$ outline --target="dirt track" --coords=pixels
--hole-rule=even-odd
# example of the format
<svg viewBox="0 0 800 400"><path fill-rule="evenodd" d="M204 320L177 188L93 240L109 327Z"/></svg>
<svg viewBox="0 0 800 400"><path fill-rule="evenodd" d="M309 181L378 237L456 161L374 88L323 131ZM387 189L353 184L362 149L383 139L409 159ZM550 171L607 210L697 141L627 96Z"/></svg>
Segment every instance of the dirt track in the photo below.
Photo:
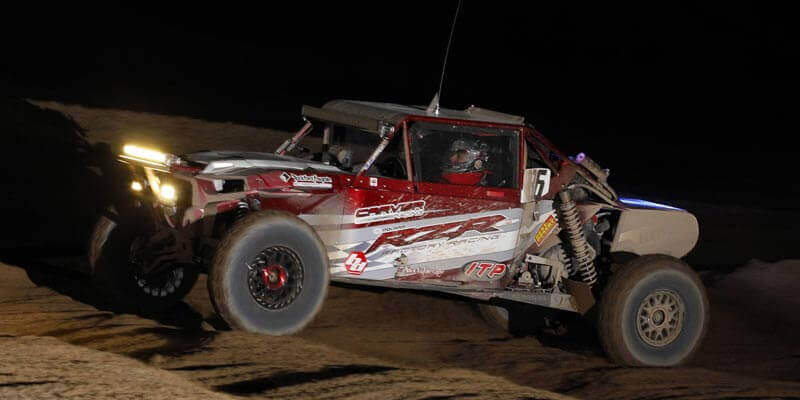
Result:
<svg viewBox="0 0 800 400"><path fill-rule="evenodd" d="M152 398L195 398L211 390L233 395L278 398L435 398L439 396L503 398L529 398L556 399L565 397L538 389L525 387L482 372L452 367L413 365L389 358L379 358L338 350L322 341L297 337L270 337L242 332L216 331L207 321L218 323L211 310L202 281L197 285L188 302L165 314L147 318L98 310L93 304L103 308L102 299L96 298L87 279L41 264L28 266L27 270L0 264L0 330L3 349L0 353L0 393L13 397L25 395L34 398L51 397L114 398L122 394ZM147 362L152 368L110 354L84 351L77 347L41 340L32 336L51 336L80 347L120 354ZM327 330L331 327L318 322L311 330ZM183 379L171 378L164 370L180 375ZM133 379L127 378L128 374L151 379ZM202 386L191 386L185 380L197 382ZM334 331L334 335L349 333Z"/></svg>
<svg viewBox="0 0 800 400"><path fill-rule="evenodd" d="M800 273L800 262L772 264L752 263L712 285L713 329L696 361L688 367L669 369L634 369L617 367L607 362L590 335L567 339L540 337L511 338L504 333L487 328L467 304L456 300L392 291L379 292L333 287L321 316L301 334L291 337L270 337L227 330L214 314L201 280L184 304L167 314L145 317L103 311L102 299L96 298L88 281L78 274L65 273L57 260L26 265L26 269L5 265L0 266L0 331L10 335L53 336L71 344L133 357L201 384L204 388L234 395L313 398L359 397L418 398L437 396L515 398L521 397L556 398L541 389L581 398L636 399L680 398L800 398L798 343L792 339L799 318L787 318L777 310L793 304L778 304L780 285ZM766 274L780 279L765 282L774 291L753 301L743 301L730 294L752 289L753 279ZM0 367L0 384L13 381L6 367ZM112 373L103 380L118 379Z"/></svg>
<svg viewBox="0 0 800 400"><path fill-rule="evenodd" d="M559 398L549 391L582 398L635 399L689 398L800 398L800 344L794 335L800 327L796 289L800 274L800 262L748 263L729 274L707 275L712 309L712 328L700 353L690 366L672 369L632 369L616 367L606 361L592 335L573 328L572 337L558 338L549 336L514 338L485 326L466 302L398 291L366 291L337 287L331 290L323 312L311 326L297 336L278 338L228 331L212 311L202 279L184 303L169 313L145 317L111 313L85 277L70 271L83 269L82 258L42 258L35 254L17 254L0 262L0 334L0 398L69 395L75 386L102 387L110 382L118 383L118 392L155 398L197 398L211 390L237 396L320 398L444 398L453 397ZM132 138L158 144L176 153L218 147L223 143L235 143L228 148L270 149L281 137L259 129L180 118L45 103L70 114L89 131L89 140L117 145ZM116 372L122 368L156 383L144 386ZM181 377L171 390L160 389L156 382L175 379L175 374ZM51 336L78 347L38 338L20 338L25 335ZM82 362L91 362L91 373L83 373ZM144 361L147 365L116 355L121 355ZM75 368L63 368L58 359Z"/></svg>

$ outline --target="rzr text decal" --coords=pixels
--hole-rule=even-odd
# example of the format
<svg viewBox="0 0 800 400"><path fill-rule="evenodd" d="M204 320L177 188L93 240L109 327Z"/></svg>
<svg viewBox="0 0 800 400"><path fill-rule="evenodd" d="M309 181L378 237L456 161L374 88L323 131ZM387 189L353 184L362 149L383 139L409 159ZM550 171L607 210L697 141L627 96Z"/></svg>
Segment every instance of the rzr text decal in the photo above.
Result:
<svg viewBox="0 0 800 400"><path fill-rule="evenodd" d="M493 226L497 223L506 219L503 215L493 215L492 216L480 217L465 221L461 221L431 226L416 228L411 228L393 232L388 232L381 235L370 247L365 253L369 254L374 251L385 245L390 245L396 247L401 247L410 245L415 243L440 239L450 240L458 237L469 231L475 231L481 233L486 233L500 231Z"/></svg>

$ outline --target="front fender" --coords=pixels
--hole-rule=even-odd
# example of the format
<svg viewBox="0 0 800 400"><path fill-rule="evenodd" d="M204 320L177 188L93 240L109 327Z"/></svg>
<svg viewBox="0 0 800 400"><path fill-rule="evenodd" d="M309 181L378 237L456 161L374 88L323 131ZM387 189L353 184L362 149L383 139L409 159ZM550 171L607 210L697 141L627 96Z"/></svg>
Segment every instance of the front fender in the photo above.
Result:
<svg viewBox="0 0 800 400"><path fill-rule="evenodd" d="M669 209L628 208L622 210L617 226L610 252L627 252L639 255L654 254L664 254L679 258L683 257L693 249L699 239L699 227L696 217L685 210Z"/></svg>

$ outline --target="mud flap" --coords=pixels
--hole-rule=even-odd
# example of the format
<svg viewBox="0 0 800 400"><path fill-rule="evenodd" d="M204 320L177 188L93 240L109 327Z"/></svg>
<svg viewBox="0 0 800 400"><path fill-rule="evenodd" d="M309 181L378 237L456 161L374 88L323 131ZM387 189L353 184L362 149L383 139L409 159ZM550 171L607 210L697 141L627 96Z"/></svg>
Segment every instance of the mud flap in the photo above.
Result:
<svg viewBox="0 0 800 400"><path fill-rule="evenodd" d="M570 300L573 304L573 306L581 315L585 315L595 304L596 300L589 284L582 282L569 279L565 279L567 292L572 296Z"/></svg>

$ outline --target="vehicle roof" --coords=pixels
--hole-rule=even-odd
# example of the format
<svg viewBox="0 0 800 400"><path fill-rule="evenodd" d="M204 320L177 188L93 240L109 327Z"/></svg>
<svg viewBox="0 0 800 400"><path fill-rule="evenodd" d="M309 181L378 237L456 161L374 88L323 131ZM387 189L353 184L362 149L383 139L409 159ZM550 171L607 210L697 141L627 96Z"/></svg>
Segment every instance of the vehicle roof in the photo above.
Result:
<svg viewBox="0 0 800 400"><path fill-rule="evenodd" d="M350 100L334 100L325 104L321 109L308 106L303 106L303 115L308 117L337 122L376 132L380 129L380 125L386 123L394 125L409 116L420 116L447 119L483 122L523 126L525 121L523 117L494 111L472 106L464 110L457 110L441 108L436 112L429 112L425 106L411 106L388 103L371 102Z"/></svg>

